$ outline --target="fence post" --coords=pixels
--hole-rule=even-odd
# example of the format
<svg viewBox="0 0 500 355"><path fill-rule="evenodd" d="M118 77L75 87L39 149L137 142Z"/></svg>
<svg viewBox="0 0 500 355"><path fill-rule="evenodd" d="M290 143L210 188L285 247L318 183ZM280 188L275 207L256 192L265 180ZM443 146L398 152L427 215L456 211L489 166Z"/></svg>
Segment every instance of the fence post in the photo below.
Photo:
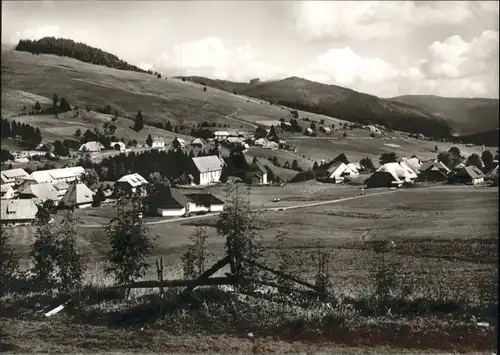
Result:
<svg viewBox="0 0 500 355"><path fill-rule="evenodd" d="M161 257L160 260L160 282L163 282L164 278L164 272L163 261L163 257ZM164 292L163 283L161 287L160 285L160 296L163 300L164 296Z"/></svg>

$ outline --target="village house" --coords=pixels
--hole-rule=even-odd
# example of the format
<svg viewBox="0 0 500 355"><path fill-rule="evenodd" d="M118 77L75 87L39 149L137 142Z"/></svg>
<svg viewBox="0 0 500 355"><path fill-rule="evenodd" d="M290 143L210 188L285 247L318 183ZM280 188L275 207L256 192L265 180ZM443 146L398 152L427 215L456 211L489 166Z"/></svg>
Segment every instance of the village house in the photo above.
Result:
<svg viewBox="0 0 500 355"><path fill-rule="evenodd" d="M17 169L4 170L0 172L1 185L15 186L16 185L21 182L21 180L29 176L29 175L25 170L20 168L15 168Z"/></svg>
<svg viewBox="0 0 500 355"><path fill-rule="evenodd" d="M222 171L223 163L216 154L211 156L195 157L192 158L193 166L193 176L194 180L192 183L199 185L206 185L219 182Z"/></svg>
<svg viewBox="0 0 500 355"><path fill-rule="evenodd" d="M6 185L2 184L1 186L0 184L1 198L2 200L6 200L14 198L15 194L15 192L11 185Z"/></svg>
<svg viewBox="0 0 500 355"><path fill-rule="evenodd" d="M68 189L66 193L61 200L59 204L62 208L72 209L79 208L86 208L92 206L94 193L83 183L79 182L75 182L70 184Z"/></svg>
<svg viewBox="0 0 500 355"><path fill-rule="evenodd" d="M449 184L467 184L476 185L484 182L484 174L475 166L466 166L460 169L456 169L449 175L447 180Z"/></svg>
<svg viewBox="0 0 500 355"><path fill-rule="evenodd" d="M268 141L264 138L260 138L254 141L254 145L258 146L262 146L261 147L265 145Z"/></svg>
<svg viewBox="0 0 500 355"><path fill-rule="evenodd" d="M271 150L275 150L279 149L279 144L273 141L268 141L261 147L264 149Z"/></svg>
<svg viewBox="0 0 500 355"><path fill-rule="evenodd" d="M375 133L379 134L381 133L380 129L372 125L369 125L364 127L369 130L371 133Z"/></svg>
<svg viewBox="0 0 500 355"><path fill-rule="evenodd" d="M40 184L32 184L26 187L19 191L19 198L24 199L31 199L37 205L44 202L48 200L52 200L56 206L60 199L58 191L52 183L42 183Z"/></svg>
<svg viewBox="0 0 500 355"><path fill-rule="evenodd" d="M347 164L348 168L350 169L359 175L359 173L362 169L362 167L360 163L358 162L355 162Z"/></svg>
<svg viewBox="0 0 500 355"><path fill-rule="evenodd" d="M329 180L335 183L342 183L346 177L354 178L359 176L359 171L351 169L348 165L342 162L336 162L327 168L328 177L328 181Z"/></svg>
<svg viewBox="0 0 500 355"><path fill-rule="evenodd" d="M122 152L126 151L126 147L125 143L121 142L117 141L119 142L111 142L110 144L110 148L114 150L116 150Z"/></svg>
<svg viewBox="0 0 500 355"><path fill-rule="evenodd" d="M106 148L99 142L95 141L91 141L86 143L85 143L80 146L79 151L83 152L87 152L91 153L96 152L100 152Z"/></svg>
<svg viewBox="0 0 500 355"><path fill-rule="evenodd" d="M224 202L220 199L213 195L209 193L191 193L185 195L189 201L186 212L188 215L193 214L215 212L219 212L223 211L224 206Z"/></svg>
<svg viewBox="0 0 500 355"><path fill-rule="evenodd" d="M207 144L207 142L201 138L194 138L196 139L192 140L191 144L193 147L202 148Z"/></svg>
<svg viewBox="0 0 500 355"><path fill-rule="evenodd" d="M447 176L451 171L445 164L440 161L438 159L425 162L421 165L420 170L419 181L439 182L443 182L447 180Z"/></svg>
<svg viewBox="0 0 500 355"><path fill-rule="evenodd" d="M160 137L154 137L153 136L152 141L153 139L151 148L156 149L164 149L165 147L165 141Z"/></svg>
<svg viewBox="0 0 500 355"><path fill-rule="evenodd" d="M321 131L328 135L329 135L333 132L332 131L330 127L323 126L319 129L321 129Z"/></svg>
<svg viewBox="0 0 500 355"><path fill-rule="evenodd" d="M222 140L227 139L230 135L230 133L226 131L214 131L213 133L216 140Z"/></svg>
<svg viewBox="0 0 500 355"><path fill-rule="evenodd" d="M16 199L12 200L3 201L0 205L0 221L2 225L24 225L31 224L35 220L38 209L34 202L30 199Z"/></svg>
<svg viewBox="0 0 500 355"><path fill-rule="evenodd" d="M165 186L156 193L148 198L148 204L150 212L163 217L173 217L186 216L195 213L219 212L223 210L224 202L211 194L205 193L197 193L184 195L179 189Z"/></svg>
<svg viewBox="0 0 500 355"><path fill-rule="evenodd" d="M116 186L130 192L136 193L140 189L143 196L147 192L146 189L149 183L146 179L139 174L133 173L134 174L129 174L122 177L116 182Z"/></svg>
<svg viewBox="0 0 500 355"><path fill-rule="evenodd" d="M257 162L255 162L250 165L249 169L245 172L245 180L247 184L256 185L264 185L268 184L268 174L267 169Z"/></svg>
<svg viewBox="0 0 500 355"><path fill-rule="evenodd" d="M365 182L368 188L385 187L400 187L406 182L408 183L413 181L413 176L417 176L411 174L406 170L399 164L395 162L391 163L387 163L378 168Z"/></svg>
<svg viewBox="0 0 500 355"><path fill-rule="evenodd" d="M186 143L185 140L177 137L172 141L172 145L174 149L182 149L186 147Z"/></svg>
<svg viewBox="0 0 500 355"><path fill-rule="evenodd" d="M85 169L80 166L72 167L55 169L36 171L31 174L22 180L23 185L27 184L38 183L44 183L67 182L71 182L75 181L80 180L84 173L85 173Z"/></svg>

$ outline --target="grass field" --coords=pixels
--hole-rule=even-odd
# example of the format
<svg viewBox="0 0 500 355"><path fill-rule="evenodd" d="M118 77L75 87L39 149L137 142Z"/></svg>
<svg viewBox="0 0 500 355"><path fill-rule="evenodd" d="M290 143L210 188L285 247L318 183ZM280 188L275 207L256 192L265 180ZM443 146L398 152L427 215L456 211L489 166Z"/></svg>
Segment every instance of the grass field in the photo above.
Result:
<svg viewBox="0 0 500 355"><path fill-rule="evenodd" d="M50 336L40 330L48 325L41 315L61 303L59 299L43 295L4 299L2 303L5 318L0 318L0 323L9 322L6 338L12 349L20 351L54 351L115 349L119 350L164 351L223 351L217 343L243 353L273 351L280 344L289 348L292 338L297 350L319 351L324 347L357 346L359 352L365 346L390 346L395 348L378 348L381 353L398 352L397 348L437 349L452 351L490 350L494 348L496 320L491 304L485 302L496 288L498 255L498 190L494 188L436 186L392 191L367 191L369 195L335 203L262 214L265 229L260 230L266 250L260 260L273 267L285 256L290 256L285 272L312 282L318 251L329 253L328 270L333 308L320 304L306 308L283 305L272 300L243 298L223 289L195 291L202 307L170 309L167 301L159 302L156 289L134 291L130 300L112 298L95 302L92 296L84 306L70 307L50 320L51 328ZM167 279L183 277L180 259L197 224L208 226L207 266L223 255L224 241L212 228L215 217L151 225L149 230L157 245L148 261L152 266L159 257L164 257ZM307 182L279 187L252 188L250 195L253 206L297 206L360 193L358 188ZM109 245L101 228L80 228L79 246L87 259L86 283L91 287L111 285L114 281L103 273L103 258ZM391 315L381 314L371 304L381 259L372 249L370 241L390 238L396 246L383 255L383 263L394 267ZM105 222L115 215L111 207L80 210L76 213L85 224ZM32 239L27 228L14 228L12 241L17 253L25 258ZM256 339L249 341L240 338L249 332L256 334ZM157 279L153 266L144 279ZM30 341L20 341L27 330L31 333ZM277 234L285 236L283 247L276 240ZM222 186L216 186L213 192L222 197ZM485 329L475 325L479 321L489 323ZM78 345L70 344L67 339L78 339ZM281 197L280 203L270 202L273 197ZM215 275L221 276L229 270L223 269Z"/></svg>
<svg viewBox="0 0 500 355"><path fill-rule="evenodd" d="M5 50L2 54L2 85L9 90L19 90L50 99L55 92L61 97L65 97L70 103L83 107L88 104L91 108L102 108L108 104L114 109L134 117L137 110L141 110L145 115L146 122L169 121L191 125L205 120L218 123L228 123L226 116L239 110L238 116L242 119L239 125L234 123L238 128L242 125L254 129L254 122L260 120L278 120L289 115L286 109L267 103L250 99L211 88L204 92L203 86L174 78L160 79L148 74L124 71L84 63L76 60L49 55L34 56L28 53ZM6 96L2 98L2 106L5 111L19 111L23 102L9 101ZM320 115L308 114L312 118L321 119ZM26 97L26 102L33 102L32 98ZM46 75L50 75L51 80L45 80Z"/></svg>

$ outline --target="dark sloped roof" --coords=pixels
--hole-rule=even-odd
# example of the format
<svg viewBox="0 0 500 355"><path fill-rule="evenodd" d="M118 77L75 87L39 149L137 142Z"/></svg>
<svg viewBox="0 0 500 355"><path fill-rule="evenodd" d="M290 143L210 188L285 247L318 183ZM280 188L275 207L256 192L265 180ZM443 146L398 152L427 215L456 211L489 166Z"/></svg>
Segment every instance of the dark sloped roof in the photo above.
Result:
<svg viewBox="0 0 500 355"><path fill-rule="evenodd" d="M198 193L195 193L191 194L186 194L186 197L192 202L193 202L198 205L206 205L204 206L219 204L224 204L224 202L215 196L211 194Z"/></svg>
<svg viewBox="0 0 500 355"><path fill-rule="evenodd" d="M182 194L180 190L170 187L163 187L155 194L149 199L150 203L154 204L158 208L182 208L186 206L189 201L187 197Z"/></svg>

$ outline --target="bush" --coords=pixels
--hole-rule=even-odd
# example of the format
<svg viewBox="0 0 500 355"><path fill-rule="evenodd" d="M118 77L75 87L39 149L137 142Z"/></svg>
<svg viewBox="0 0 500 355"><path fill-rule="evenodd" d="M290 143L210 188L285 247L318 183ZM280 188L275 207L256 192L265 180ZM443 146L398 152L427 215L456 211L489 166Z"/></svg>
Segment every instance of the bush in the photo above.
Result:
<svg viewBox="0 0 500 355"><path fill-rule="evenodd" d="M77 230L76 221L71 212L67 213L63 221L60 225L50 224L51 215L50 211L41 206L37 218L37 230L35 236L35 242L32 247L30 254L33 263L32 272L34 275L34 280L44 291L51 293L54 287L58 289L60 293L67 294L77 291L81 288L83 278L84 266L82 261L82 257L78 252L76 246Z"/></svg>

